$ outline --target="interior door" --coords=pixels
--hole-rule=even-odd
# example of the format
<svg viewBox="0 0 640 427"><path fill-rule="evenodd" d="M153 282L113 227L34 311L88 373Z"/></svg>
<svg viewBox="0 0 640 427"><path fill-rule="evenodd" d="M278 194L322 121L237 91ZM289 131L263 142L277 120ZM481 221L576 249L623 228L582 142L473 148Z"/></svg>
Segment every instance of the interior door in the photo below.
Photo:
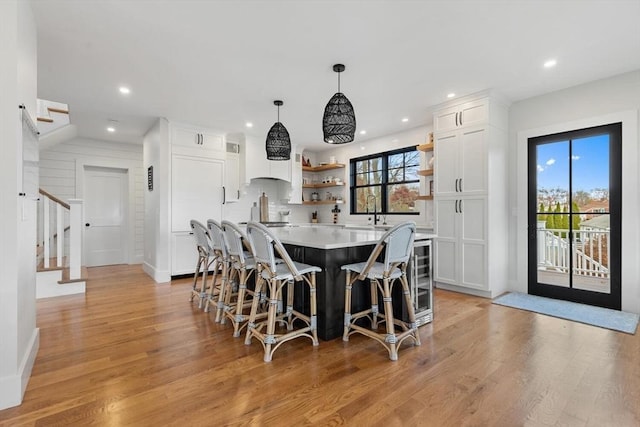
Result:
<svg viewBox="0 0 640 427"><path fill-rule="evenodd" d="M528 168L529 177L528 216L529 253L528 257L529 293L615 309L621 309L621 185L622 181L621 164L621 123L613 124L529 139Z"/></svg>
<svg viewBox="0 0 640 427"><path fill-rule="evenodd" d="M126 263L128 258L127 231L127 224L128 176L126 170L120 169L86 166L84 170L84 210L85 214L84 253L86 266L100 266Z"/></svg>

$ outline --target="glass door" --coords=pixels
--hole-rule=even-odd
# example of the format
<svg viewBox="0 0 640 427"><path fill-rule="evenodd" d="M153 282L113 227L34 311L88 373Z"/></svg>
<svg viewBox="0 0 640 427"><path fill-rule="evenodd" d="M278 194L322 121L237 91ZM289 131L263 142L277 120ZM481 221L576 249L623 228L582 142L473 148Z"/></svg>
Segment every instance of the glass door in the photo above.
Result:
<svg viewBox="0 0 640 427"><path fill-rule="evenodd" d="M619 310L621 305L620 284L621 136L621 124L619 123L529 139L528 168L529 183L528 190L529 280L528 289L531 294L590 304Z"/></svg>

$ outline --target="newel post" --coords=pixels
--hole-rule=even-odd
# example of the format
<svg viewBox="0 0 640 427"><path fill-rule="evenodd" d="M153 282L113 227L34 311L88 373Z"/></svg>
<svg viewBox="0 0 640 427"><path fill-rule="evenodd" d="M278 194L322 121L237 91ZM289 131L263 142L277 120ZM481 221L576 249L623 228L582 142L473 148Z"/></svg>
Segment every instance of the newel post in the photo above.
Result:
<svg viewBox="0 0 640 427"><path fill-rule="evenodd" d="M69 199L68 202L70 206L70 216L69 223L70 227L69 242L69 256L70 280L81 278L82 253L83 209L83 199Z"/></svg>

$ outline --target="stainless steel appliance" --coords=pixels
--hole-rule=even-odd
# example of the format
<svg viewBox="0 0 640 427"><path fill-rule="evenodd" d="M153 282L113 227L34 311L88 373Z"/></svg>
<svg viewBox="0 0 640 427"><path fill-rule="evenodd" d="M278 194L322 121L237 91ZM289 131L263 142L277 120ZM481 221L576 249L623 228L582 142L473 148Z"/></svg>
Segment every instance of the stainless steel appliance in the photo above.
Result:
<svg viewBox="0 0 640 427"><path fill-rule="evenodd" d="M416 322L419 326L433 321L433 293L432 270L432 240L421 240L414 242L414 247L412 259L410 284L416 318Z"/></svg>

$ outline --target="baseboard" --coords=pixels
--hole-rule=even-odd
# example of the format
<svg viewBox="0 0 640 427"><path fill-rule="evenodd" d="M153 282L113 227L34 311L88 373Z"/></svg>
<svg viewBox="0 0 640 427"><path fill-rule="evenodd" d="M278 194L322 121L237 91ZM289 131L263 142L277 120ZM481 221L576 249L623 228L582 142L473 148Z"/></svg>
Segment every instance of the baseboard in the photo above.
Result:
<svg viewBox="0 0 640 427"><path fill-rule="evenodd" d="M171 276L170 271L166 270L157 270L156 268L145 262L143 265L143 271L151 277L158 283L165 283L171 281Z"/></svg>
<svg viewBox="0 0 640 427"><path fill-rule="evenodd" d="M20 364L18 372L14 375L0 378L0 410L20 405L28 384L39 347L39 328L35 328L30 339L28 347Z"/></svg>
<svg viewBox="0 0 640 427"><path fill-rule="evenodd" d="M437 289L442 289L462 293L468 294L485 298L493 298L492 292L459 286L447 284L436 282L434 284Z"/></svg>

